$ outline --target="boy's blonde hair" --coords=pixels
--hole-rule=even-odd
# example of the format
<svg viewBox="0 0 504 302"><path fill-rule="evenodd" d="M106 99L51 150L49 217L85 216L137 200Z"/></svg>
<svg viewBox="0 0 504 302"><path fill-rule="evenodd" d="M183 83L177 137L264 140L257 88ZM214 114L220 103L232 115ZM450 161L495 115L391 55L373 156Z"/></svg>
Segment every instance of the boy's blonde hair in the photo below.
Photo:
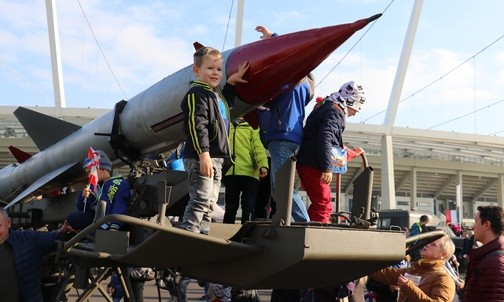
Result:
<svg viewBox="0 0 504 302"><path fill-rule="evenodd" d="M196 51L193 56L194 60L194 65L198 67L201 67L203 60L204 56L209 56L216 60L222 60L222 56L221 52L211 47L202 47Z"/></svg>

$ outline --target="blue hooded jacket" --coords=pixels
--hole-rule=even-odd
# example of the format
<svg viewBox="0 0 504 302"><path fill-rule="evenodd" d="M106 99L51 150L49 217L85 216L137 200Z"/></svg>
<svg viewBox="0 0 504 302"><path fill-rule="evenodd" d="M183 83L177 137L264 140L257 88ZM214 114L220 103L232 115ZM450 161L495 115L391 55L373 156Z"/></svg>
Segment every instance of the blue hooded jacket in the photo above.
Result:
<svg viewBox="0 0 504 302"><path fill-rule="evenodd" d="M291 89L284 92L271 101L269 108L270 108L269 112L270 116L269 121L264 125L263 123L261 126L265 132L265 136L266 144L273 140L286 140L301 144L303 133L303 125L305 114L305 107L312 98L313 94L312 89L310 84L311 76L306 76L298 85ZM260 115L268 113L260 111Z"/></svg>
<svg viewBox="0 0 504 302"><path fill-rule="evenodd" d="M80 194L79 193L76 206L78 211L87 212L92 211L93 216L98 200L104 200L107 204L105 215L116 214L127 214L129 209L129 203L131 199L131 192L129 182L120 175L116 175L106 180L102 186L98 198L94 194L90 194L87 199ZM123 228L124 224L123 222L110 222L106 228L119 230Z"/></svg>

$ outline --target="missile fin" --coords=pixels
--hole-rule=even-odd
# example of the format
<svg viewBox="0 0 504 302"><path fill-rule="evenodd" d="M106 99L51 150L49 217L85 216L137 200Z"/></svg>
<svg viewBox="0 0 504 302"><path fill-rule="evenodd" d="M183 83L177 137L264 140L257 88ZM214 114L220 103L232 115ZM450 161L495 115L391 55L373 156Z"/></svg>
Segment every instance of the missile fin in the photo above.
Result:
<svg viewBox="0 0 504 302"><path fill-rule="evenodd" d="M17 148L13 146L9 146L8 148L12 154L16 159L19 162L17 163L22 163L31 157L32 157L32 155Z"/></svg>
<svg viewBox="0 0 504 302"><path fill-rule="evenodd" d="M195 51L199 50L201 48L205 47L204 45L196 41L196 42L193 43L193 47L195 48Z"/></svg>
<svg viewBox="0 0 504 302"><path fill-rule="evenodd" d="M81 128L80 126L60 119L56 118L22 107L18 107L14 112L14 114L23 126L40 151L44 150L64 138L73 133Z"/></svg>
<svg viewBox="0 0 504 302"><path fill-rule="evenodd" d="M75 176L79 173L84 176L82 167L80 162L73 162L46 174L34 182L23 191L4 208L8 208L23 200L27 197L31 196L35 196L41 194L40 192L47 192L48 188L63 187L69 185L66 181L69 179L75 179Z"/></svg>

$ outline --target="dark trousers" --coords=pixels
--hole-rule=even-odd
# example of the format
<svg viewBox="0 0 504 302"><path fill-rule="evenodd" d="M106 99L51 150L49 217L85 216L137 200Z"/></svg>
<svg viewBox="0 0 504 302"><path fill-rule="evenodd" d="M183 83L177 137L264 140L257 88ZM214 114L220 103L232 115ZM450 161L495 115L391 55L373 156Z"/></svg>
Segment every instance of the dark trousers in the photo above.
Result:
<svg viewBox="0 0 504 302"><path fill-rule="evenodd" d="M93 223L95 215L94 211L84 212L79 211L75 212L72 212L68 214L67 219L68 222L71 227L77 230L82 230Z"/></svg>
<svg viewBox="0 0 504 302"><path fill-rule="evenodd" d="M264 219L268 218L268 208L270 204L271 198L270 174L268 173L266 177L260 178L256 197L256 201L254 213L254 219Z"/></svg>
<svg viewBox="0 0 504 302"><path fill-rule="evenodd" d="M301 297L301 290L299 289L273 289L271 295L271 302L287 302L300 301Z"/></svg>
<svg viewBox="0 0 504 302"><path fill-rule="evenodd" d="M224 183L226 187L225 194L225 212L223 222L226 223L235 223L237 211L241 201L241 206L242 212L241 223L252 220L252 216L254 212L259 181L253 177L237 175L224 176Z"/></svg>
<svg viewBox="0 0 504 302"><path fill-rule="evenodd" d="M136 302L143 302L144 300L144 289L145 281L141 280L137 280L132 278L130 278L131 285L132 287L133 293L131 293L134 297Z"/></svg>

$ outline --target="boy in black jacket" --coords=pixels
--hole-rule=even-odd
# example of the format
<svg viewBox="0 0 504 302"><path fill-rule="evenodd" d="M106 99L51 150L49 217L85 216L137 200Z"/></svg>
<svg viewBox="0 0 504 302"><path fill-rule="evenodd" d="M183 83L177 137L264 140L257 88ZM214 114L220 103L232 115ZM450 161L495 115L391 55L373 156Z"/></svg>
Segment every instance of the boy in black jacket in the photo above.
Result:
<svg viewBox="0 0 504 302"><path fill-rule="evenodd" d="M238 72L229 77L221 92L219 87L222 77L222 56L219 51L210 47L202 47L195 52L193 69L196 79L182 101L181 106L184 118L184 131L187 137L184 153L184 166L188 174L190 199L185 211L181 227L192 232L208 234L213 204L217 202L222 174L222 168L224 164L228 164L231 160L228 139L229 121L230 117L228 103L233 101L235 97L234 85L238 83L246 83L243 77L249 66L248 62L243 62L240 66Z"/></svg>

